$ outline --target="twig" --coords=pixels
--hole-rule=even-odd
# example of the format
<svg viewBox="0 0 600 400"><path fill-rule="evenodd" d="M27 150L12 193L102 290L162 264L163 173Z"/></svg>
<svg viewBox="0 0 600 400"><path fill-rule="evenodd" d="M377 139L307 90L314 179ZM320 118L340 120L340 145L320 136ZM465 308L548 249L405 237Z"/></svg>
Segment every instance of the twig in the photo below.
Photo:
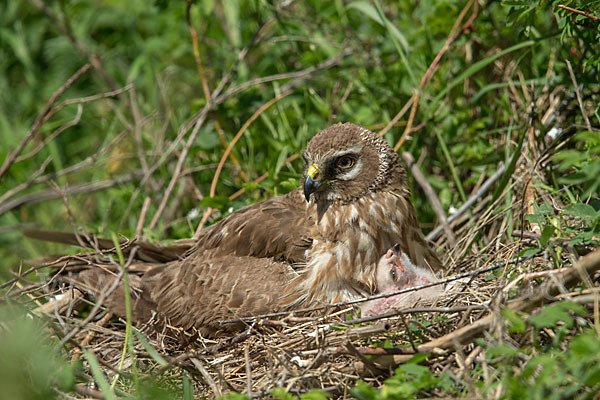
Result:
<svg viewBox="0 0 600 400"><path fill-rule="evenodd" d="M248 397L252 398L252 381L251 368L249 356L249 347L245 345L244 352L245 365L246 373L247 395Z"/></svg>
<svg viewBox="0 0 600 400"><path fill-rule="evenodd" d="M71 121L61 126L57 129L47 138L34 149L30 152L17 158L15 162L16 163L20 162L32 157L36 154L50 142L60 135L63 132L67 129L76 125L80 122L81 117L83 109L82 104L78 104L77 111L75 118Z"/></svg>
<svg viewBox="0 0 600 400"><path fill-rule="evenodd" d="M0 168L0 183L4 175L15 161L17 157L22 151L27 144L36 134L42 125L47 113L49 112L52 106L63 93L81 76L90 69L91 65L90 64L86 64L77 71L52 95L36 119L23 140L19 144L15 150L9 153L4 162Z"/></svg>
<svg viewBox="0 0 600 400"><path fill-rule="evenodd" d="M600 18L597 17L591 14L563 5L558 5L558 9L559 8L575 13L579 14L591 19L596 22L600 22Z"/></svg>
<svg viewBox="0 0 600 400"><path fill-rule="evenodd" d="M285 92L272 99L260 107L243 125L229 144L221 158L213 179L210 190L210 196L214 198L216 191L216 185L217 183L224 164L227 158L235 145L251 124L266 110L271 106L280 100L288 96L293 91L289 90Z"/></svg>
<svg viewBox="0 0 600 400"><path fill-rule="evenodd" d="M60 344L57 348L61 348L93 319L100 309L103 303L117 288L121 282L122 277L125 269L121 269L118 275L114 281L108 289L108 290L102 292L95 302L94 306L87 317L81 321L68 333L61 339ZM129 260L132 260L131 255Z"/></svg>
<svg viewBox="0 0 600 400"><path fill-rule="evenodd" d="M140 238L143 234L143 229L146 216L151 202L151 198L150 197L146 197L144 201L140 215L136 229L136 237Z"/></svg>
<svg viewBox="0 0 600 400"><path fill-rule="evenodd" d="M68 195L91 192L101 190L128 183L136 179L141 174L131 174L112 179L90 183L79 184L64 188L63 191ZM34 204L43 201L60 197L59 194L52 190L46 190L38 193L27 194L9 201L0 205L0 215L5 213L15 208L28 204Z"/></svg>
<svg viewBox="0 0 600 400"><path fill-rule="evenodd" d="M580 109L588 130L592 132L592 127L586 112L578 86L570 61L567 59L565 59L574 88L576 95L578 103Z"/></svg>
<svg viewBox="0 0 600 400"><path fill-rule="evenodd" d="M423 190L439 220L440 224L444 230L449 245L453 248L456 244L456 239L454 234L450 227L443 207L434 189L420 170L411 154L407 152L403 152L401 155L403 159L411 171L414 178Z"/></svg>
<svg viewBox="0 0 600 400"><path fill-rule="evenodd" d="M169 198L181 173L185 159L190 149L193 144L198 133L205 120L208 110L205 106L206 112L202 116L202 117L197 120L193 130L188 139L179 157L175 170L159 206L148 228L148 229L153 230L161 216L165 208ZM144 176L149 177L151 172L150 172Z"/></svg>
<svg viewBox="0 0 600 400"><path fill-rule="evenodd" d="M214 380L208 372L202 363L196 358L190 358L191 361L198 370L201 373L205 380L208 385L210 386L213 391L214 397L219 397L222 395L221 391L216 384Z"/></svg>
<svg viewBox="0 0 600 400"><path fill-rule="evenodd" d="M448 218L448 223L451 223L464 213L471 206L501 177L504 172L506 167L503 163L494 174L478 189L476 193L472 196L453 214ZM426 240L431 241L435 239L443 229L443 226L438 226L433 230L426 236Z"/></svg>

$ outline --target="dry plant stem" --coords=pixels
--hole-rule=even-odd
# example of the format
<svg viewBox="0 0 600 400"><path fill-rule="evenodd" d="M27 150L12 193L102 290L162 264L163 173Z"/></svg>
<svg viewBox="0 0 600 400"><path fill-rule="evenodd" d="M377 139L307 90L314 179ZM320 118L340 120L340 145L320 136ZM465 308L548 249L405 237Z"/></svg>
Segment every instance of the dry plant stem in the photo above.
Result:
<svg viewBox="0 0 600 400"><path fill-rule="evenodd" d="M223 394L216 384L214 380L201 362L201 361L196 358L190 358L191 361L201 374L206 382L210 387L213 391L214 397L219 397Z"/></svg>
<svg viewBox="0 0 600 400"><path fill-rule="evenodd" d="M217 209L208 208L205 212L199 224L194 237L197 237L200 232L204 226L208 219ZM245 193L245 188L241 188L241 189L229 196L228 198L230 201L235 199ZM282 167L295 160L299 158L299 154L295 153L289 157L282 163ZM253 184L258 184L268 178L269 173L265 173L262 175L253 182Z"/></svg>
<svg viewBox="0 0 600 400"><path fill-rule="evenodd" d="M579 107L582 115L586 124L587 129L592 132L592 127L585 109L582 99L581 95L571 64L569 60L565 59L574 88Z"/></svg>
<svg viewBox="0 0 600 400"><path fill-rule="evenodd" d="M30 152L17 158L15 162L16 163L20 162L32 157L36 154L42 149L50 142L60 135L63 132L67 129L79 124L83 109L82 104L78 104L76 117L71 121L63 125L57 129L47 138L34 149Z"/></svg>
<svg viewBox="0 0 600 400"><path fill-rule="evenodd" d="M442 205L435 191L419 168L411 154L407 152L403 152L401 155L403 159L411 171L414 178L423 190L440 222L446 236L449 245L453 248L456 244L456 238L449 225L447 217Z"/></svg>
<svg viewBox="0 0 600 400"><path fill-rule="evenodd" d="M64 188L63 191L68 195L83 193L87 193L95 191L102 190L127 183L133 181L142 174L130 174L112 179L91 183L79 184ZM31 193L11 200L5 203L0 205L0 215L20 206L27 204L35 204L43 201L60 197L61 196L52 190L46 190L38 193Z"/></svg>
<svg viewBox="0 0 600 400"><path fill-rule="evenodd" d="M107 290L102 292L96 301L88 316L77 325L61 339L60 344L57 348L61 348L70 340L93 319L100 309L103 303L118 287L121 283L121 281L125 272L134 259L137 248L134 247L130 253L128 260L124 267L120 269L119 273L113 283L109 286Z"/></svg>
<svg viewBox="0 0 600 400"><path fill-rule="evenodd" d="M136 229L136 237L141 238L143 234L143 229L145 220L149 207L151 203L151 199L150 197L146 197L144 201L138 222Z"/></svg>
<svg viewBox="0 0 600 400"><path fill-rule="evenodd" d="M442 57L448 50L453 42L472 24L478 13L478 2L474 0L470 0L465 6L459 15L444 45L440 50L422 77L419 85L419 89L415 91L409 102L402 109L379 134L383 137L389 130L406 112L408 107L412 106L411 112L409 116L409 120L401 137L394 147L395 152L401 147L412 127L412 125L420 97L420 93L432 77L439 67L439 63ZM468 10L474 3L475 5L472 15L459 32L457 31Z"/></svg>
<svg viewBox="0 0 600 400"><path fill-rule="evenodd" d="M527 312L548 302L553 301L554 296L559 295L563 287L569 287L583 280L587 280L591 276L600 268L600 249L599 249L582 258L565 273L557 274L558 283L553 280L548 280L537 288L533 294L520 297L508 303L507 308L516 311ZM448 334L436 339L418 346L419 352L432 352L437 353L441 350L452 350L455 342L463 345L473 340L474 338L479 336L492 325L498 317L495 313L482 318L471 324L458 329ZM394 356L394 362L399 363L406 361L410 356Z"/></svg>
<svg viewBox="0 0 600 400"><path fill-rule="evenodd" d="M265 111L271 106L280 100L288 96L293 91L289 90L285 92L272 99L259 108L244 124L240 129L233 139L229 144L221 158L213 179L210 190L210 197L214 197L216 192L216 186L221 172L224 164L227 158L239 140L253 122Z"/></svg>
<svg viewBox="0 0 600 400"><path fill-rule="evenodd" d="M225 162L235 145L251 124L255 120L267 109L278 101L292 93L292 90L288 90L263 105L245 122L226 149L217 167L211 186L209 196L214 198L216 190L216 185ZM198 237L199 233L210 216L214 211L212 208L208 208L205 212L196 230L194 237Z"/></svg>
<svg viewBox="0 0 600 400"><path fill-rule="evenodd" d="M110 91L101 93L94 95L78 98L69 99L65 100L58 105L49 112L44 118L44 122L46 122L54 115L63 108L69 105L78 104L82 104L91 102L96 101L102 99L108 99L117 96L130 90L133 88L133 84L131 83L123 87Z"/></svg>
<svg viewBox="0 0 600 400"><path fill-rule="evenodd" d="M494 174L478 189L476 193L472 196L452 215L447 219L448 223L451 223L459 217L481 197L485 194L494 183L501 177L505 170L505 166L503 163ZM426 240L430 241L434 240L440 234L443 229L443 226L438 226L433 230L426 236Z"/></svg>
<svg viewBox="0 0 600 400"><path fill-rule="evenodd" d="M177 163L175 170L163 197L159 206L148 228L148 229L153 230L158 222L165 208L169 198L181 173L185 159L199 131L205 120L207 113L204 113L202 117L197 120L193 130L188 139L182 151Z"/></svg>
<svg viewBox="0 0 600 400"><path fill-rule="evenodd" d="M4 175L15 161L17 157L22 151L27 144L36 134L43 124L46 115L57 100L75 81L91 68L91 64L86 64L73 74L50 98L36 119L23 140L19 144L15 150L9 153L0 168L0 183Z"/></svg>
<svg viewBox="0 0 600 400"><path fill-rule="evenodd" d="M575 13L579 14L591 19L596 22L600 22L600 18L597 17L588 13L563 5L558 5L559 8Z"/></svg>
<svg viewBox="0 0 600 400"><path fill-rule="evenodd" d="M35 184L35 180L42 174L44 173L48 165L52 160L52 156L50 156L41 164L39 169L27 179L27 181L17 186L12 189L5 192L4 195L0 196L0 207L4 202L5 200L24 190L25 190Z"/></svg>
<svg viewBox="0 0 600 400"><path fill-rule="evenodd" d="M414 94L409 100L403 107L386 126L379 132L378 133L379 136L383 136L394 126L398 123L398 122L404 115L409 109L414 102L415 98Z"/></svg>

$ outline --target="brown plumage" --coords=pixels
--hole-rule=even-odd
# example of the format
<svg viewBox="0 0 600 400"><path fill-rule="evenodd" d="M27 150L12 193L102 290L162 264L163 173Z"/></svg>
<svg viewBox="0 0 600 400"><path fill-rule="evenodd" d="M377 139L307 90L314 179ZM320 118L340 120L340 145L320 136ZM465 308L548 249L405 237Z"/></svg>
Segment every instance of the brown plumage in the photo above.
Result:
<svg viewBox="0 0 600 400"><path fill-rule="evenodd" d="M352 300L377 292L377 263L390 247L398 243L402 252L417 266L435 271L441 268L440 262L423 238L410 197L406 176L399 157L383 138L356 125L347 123L334 125L322 131L310 140L304 153L306 165L301 187L285 195L242 208L202 231L194 244L181 259L153 268L143 276L137 288L140 292L135 309L140 321L155 313L169 324L187 329L193 327L213 334L218 320L265 313L277 310L309 307L318 304ZM98 291L99 286L92 281L105 278L97 272L88 272L79 277ZM113 297L111 307L119 308Z"/></svg>
<svg viewBox="0 0 600 400"><path fill-rule="evenodd" d="M305 265L301 278L294 281L287 290L288 294L283 303L289 307L306 306L321 302L334 302L355 299L376 290L374 271L377 261L394 243L399 243L402 249L417 266L439 271L441 265L435 253L429 249L422 235L410 197L406 176L399 157L383 138L354 124L347 123L334 125L322 131L310 140L304 153L306 167L301 187L286 195L243 208L207 229L201 235L192 253L200 253L207 249L217 249L224 254L271 258L292 263L299 262Z"/></svg>

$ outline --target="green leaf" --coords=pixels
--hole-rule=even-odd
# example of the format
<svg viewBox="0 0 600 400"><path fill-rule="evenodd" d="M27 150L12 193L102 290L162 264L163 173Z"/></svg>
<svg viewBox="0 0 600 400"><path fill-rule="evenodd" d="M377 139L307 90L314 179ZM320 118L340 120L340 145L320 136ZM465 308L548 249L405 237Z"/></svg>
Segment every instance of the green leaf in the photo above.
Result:
<svg viewBox="0 0 600 400"><path fill-rule="evenodd" d="M219 209L221 210L227 206L229 202L229 200L227 196L216 196L212 197L204 197L199 203L199 205L205 207L209 207Z"/></svg>
<svg viewBox="0 0 600 400"><path fill-rule="evenodd" d="M353 8L361 12L371 19L379 24L384 27L386 27L386 23L381 17L376 9L370 2L364 1L356 1L351 3L346 7L350 9ZM388 27L397 40L402 44L402 46L406 52L410 52L410 47L407 40L397 28L390 21Z"/></svg>
<svg viewBox="0 0 600 400"><path fill-rule="evenodd" d="M520 256L525 257L529 257L539 253L540 251L541 253L541 249L537 248L528 248L530 249L525 249L520 252L519 255Z"/></svg>
<svg viewBox="0 0 600 400"><path fill-rule="evenodd" d="M183 399L186 400L193 400L194 396L193 395L193 386L190 380L187 376L188 375L183 375L182 379L183 393Z"/></svg>
<svg viewBox="0 0 600 400"><path fill-rule="evenodd" d="M524 319L519 316L515 311L509 308L505 308L502 312L503 315L509 324L509 331L515 333L521 333L525 332L526 327L526 323Z"/></svg>
<svg viewBox="0 0 600 400"><path fill-rule="evenodd" d="M377 389L361 380L360 380L356 382L356 386L349 391L354 398L358 400L377 400L382 398L379 396L379 392Z"/></svg>
<svg viewBox="0 0 600 400"><path fill-rule="evenodd" d="M553 236L555 231L555 227L551 225L545 225L543 229L542 233L540 237L540 243L542 247L543 247L548 243L549 239Z"/></svg>
<svg viewBox="0 0 600 400"><path fill-rule="evenodd" d="M141 332L137 329L133 327L133 331L135 335L141 343L144 348L149 354L159 365L164 367L168 365L167 361L164 360L156 350L148 341Z"/></svg>
<svg viewBox="0 0 600 400"><path fill-rule="evenodd" d="M313 389L308 392L301 395L300 398L303 400L326 400L330 398L331 396L330 394L324 391L316 389Z"/></svg>
<svg viewBox="0 0 600 400"><path fill-rule="evenodd" d="M280 400L296 400L296 396L293 395L283 388L278 387L274 389L271 393L272 396Z"/></svg>
<svg viewBox="0 0 600 400"><path fill-rule="evenodd" d="M529 318L529 322L533 324L537 329L553 327L559 322L564 322L567 327L572 326L574 320L569 311L574 312L578 314L585 315L586 313L585 309L580 305L570 302L565 301L557 303L545 307L540 310L538 314L533 315Z"/></svg>
<svg viewBox="0 0 600 400"><path fill-rule="evenodd" d="M563 215L564 214L580 218L584 220L589 223L593 222L600 216L600 212L598 212L591 206L586 204L579 203L575 204L568 205L563 211Z"/></svg>
<svg viewBox="0 0 600 400"><path fill-rule="evenodd" d="M83 353L87 360L92 374L100 390L103 394L107 400L116 400L116 397L109 384L94 354L87 349L83 349Z"/></svg>
<svg viewBox="0 0 600 400"><path fill-rule="evenodd" d="M511 357L515 356L519 354L519 350L514 348L514 347L506 345L497 345L489 348L486 352L487 357L491 359L498 356L506 356Z"/></svg>

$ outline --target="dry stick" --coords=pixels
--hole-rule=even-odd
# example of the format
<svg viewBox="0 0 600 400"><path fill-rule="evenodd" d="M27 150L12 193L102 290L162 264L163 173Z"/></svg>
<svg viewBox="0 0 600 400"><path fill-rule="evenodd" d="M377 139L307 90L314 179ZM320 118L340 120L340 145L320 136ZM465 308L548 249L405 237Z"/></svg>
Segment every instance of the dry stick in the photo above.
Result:
<svg viewBox="0 0 600 400"><path fill-rule="evenodd" d="M128 183L136 179L136 178L142 174L131 174L116 178L97 182L74 185L63 189L65 193L70 195L74 194L85 193L101 190ZM24 195L0 205L0 215L1 215L13 209L26 204L34 204L43 201L60 197L54 190L46 190L41 192Z"/></svg>
<svg viewBox="0 0 600 400"><path fill-rule="evenodd" d="M245 346L244 350L245 366L246 372L247 396L251 398L252 398L252 383L251 368L249 356L249 347Z"/></svg>
<svg viewBox="0 0 600 400"><path fill-rule="evenodd" d="M588 279L595 272L600 269L600 249L599 249L582 258L565 273L555 275L559 282L553 280L549 280L537 288L533 294L520 297L508 303L507 308L514 311L527 312L548 302L554 300L553 297L558 295L563 287L569 287L583 280ZM448 334L418 346L419 352L438 352L438 349L445 350L452 350L455 343L466 344L482 334L487 330L498 316L491 314L478 320L471 324L458 329ZM402 363L412 356L394 356L394 362Z"/></svg>
<svg viewBox="0 0 600 400"><path fill-rule="evenodd" d="M63 101L57 106L48 112L44 118L43 122L47 122L49 119L66 106L74 104L80 104L92 102L97 100L109 98L114 97L123 93L130 90L133 86L132 83L125 86L108 92L105 92L94 95L84 97L69 99Z"/></svg>
<svg viewBox="0 0 600 400"><path fill-rule="evenodd" d="M66 209L69 221L73 230L76 239L79 245L83 250L83 251L87 253L87 249L78 231L78 228L73 214L70 207L67 194L65 192L58 184L51 180L49 183L51 186L58 194L61 198Z"/></svg>
<svg viewBox="0 0 600 400"><path fill-rule="evenodd" d="M225 162L235 145L251 124L253 122L269 107L293 92L291 89L285 92L272 99L260 107L243 125L230 143L222 156L213 178L209 195L211 197L215 197L216 187L217 183ZM201 222L196 229L195 236L197 237L208 217L213 211L211 208L206 210Z"/></svg>
<svg viewBox="0 0 600 400"><path fill-rule="evenodd" d="M41 164L39 169L28 178L26 182L20 184L4 193L0 198L0 205L2 205L5 200L26 189L30 187L35 184L35 180L42 174L44 173L47 167L52 160L52 156L48 156L45 161Z"/></svg>
<svg viewBox="0 0 600 400"><path fill-rule="evenodd" d="M194 365L202 375L204 378L206 382L211 388L213 391L215 397L219 397L222 395L221 391L216 384L214 380L208 372L202 363L196 358L190 358L190 359Z"/></svg>
<svg viewBox="0 0 600 400"><path fill-rule="evenodd" d="M414 94L409 100L403 107L394 117L378 134L380 136L384 136L404 115L412 105L414 102L415 98Z"/></svg>
<svg viewBox="0 0 600 400"><path fill-rule="evenodd" d="M233 139L229 144L221 158L213 179L210 190L210 197L214 197L216 192L216 186L225 161L233 149L233 148L251 124L265 111L271 106L280 100L286 97L293 92L289 90L285 92L272 99L259 108L244 124L240 129Z"/></svg>
<svg viewBox="0 0 600 400"><path fill-rule="evenodd" d="M591 19L596 22L600 22L600 18L597 17L588 13L563 5L558 5L559 8L575 13L579 14Z"/></svg>
<svg viewBox="0 0 600 400"><path fill-rule="evenodd" d="M41 176L38 175L44 172L46 167L52 158L48 157L37 172L30 177L27 181L17 186L0 196L0 206L8 199L18 193L30 187L35 184L46 182L51 179L66 175L81 169L87 165L91 164L95 161L102 155L114 147L125 135L126 131L122 131L107 145L94 154L88 157L82 161L64 169ZM26 155L19 157L16 162L18 162L35 155L31 152ZM85 98L81 99L72 99L75 100L85 100ZM56 109L55 107L50 113Z"/></svg>
<svg viewBox="0 0 600 400"><path fill-rule="evenodd" d="M61 339L60 345L56 348L60 348L70 340L84 327L92 320L99 311L103 303L117 288L121 282L125 269L122 269L119 273L117 277L108 289L108 290L102 292L96 301L94 305L88 316L84 319L78 324L68 333ZM131 255L130 258L131 261Z"/></svg>
<svg viewBox="0 0 600 400"><path fill-rule="evenodd" d="M413 120L417 110L421 92L433 76L439 67L439 63L444 54L448 51L450 46L460 35L469 26L473 23L474 19L478 12L478 1L470 0L465 6L459 15L453 27L447 40L434 59L421 79L418 90L415 90L415 92L411 98L412 106L411 112L409 116L409 120L401 137L394 147L396 152L403 144L409 132L411 132ZM458 28L465 16L467 11L473 4L475 2L475 7L471 17L459 32ZM398 118L395 117L396 121L392 120L380 133L381 137L393 126L392 121L396 123ZM403 114L407 111L401 112ZM404 106L406 108L408 104Z"/></svg>
<svg viewBox="0 0 600 400"><path fill-rule="evenodd" d="M411 154L407 152L403 152L401 155L403 159L410 169L413 176L425 193L446 235L449 245L453 248L456 244L456 239L454 234L449 225L447 217L439 198L436 193L419 168Z"/></svg>
<svg viewBox="0 0 600 400"><path fill-rule="evenodd" d="M576 95L579 107L581 111L583 117L586 123L586 126L589 131L593 131L592 130L591 124L587 115L577 83L570 61L567 59L565 59L574 88Z"/></svg>
<svg viewBox="0 0 600 400"><path fill-rule="evenodd" d="M29 130L26 136L19 144L15 150L8 154L4 162L0 168L0 183L3 176L14 162L16 158L22 151L27 144L36 134L43 124L44 118L58 98L81 76L91 68L90 64L86 64L73 74L49 99Z"/></svg>
<svg viewBox="0 0 600 400"><path fill-rule="evenodd" d="M175 170L159 206L148 228L153 231L164 210L170 196L181 173L185 159L199 131L205 120L207 114L206 112L197 120L193 130L188 139L182 151L177 163Z"/></svg>
<svg viewBox="0 0 600 400"><path fill-rule="evenodd" d="M191 21L191 7L193 3L191 0L186 0L186 20L192 41L193 52L198 74L199 75L204 96L206 101L209 102L211 97L211 93L206 78L200 53L198 38L198 34ZM213 121L215 128L220 134L220 136L226 145L226 141L218 118L214 118ZM237 167L241 168L239 161L232 154L232 161ZM248 181L248 177L242 170L242 176L247 183Z"/></svg>
<svg viewBox="0 0 600 400"><path fill-rule="evenodd" d="M472 196L453 214L448 218L448 223L451 223L459 217L481 197L503 174L506 168L503 163L496 172L478 189L476 193ZM435 239L440 233L443 229L443 226L438 226L433 230L426 236L426 240L431 241Z"/></svg>
<svg viewBox="0 0 600 400"><path fill-rule="evenodd" d="M136 229L136 237L140 238L143 234L143 228L145 220L151 201L150 197L147 196L144 201L140 215Z"/></svg>
<svg viewBox="0 0 600 400"><path fill-rule="evenodd" d="M50 142L60 135L63 132L69 128L77 125L80 121L82 113L83 107L79 104L77 108L77 112L75 118L71 121L61 126L57 129L47 138L42 142L34 149L30 152L17 158L15 163L17 163L32 157L36 154L42 149Z"/></svg>

